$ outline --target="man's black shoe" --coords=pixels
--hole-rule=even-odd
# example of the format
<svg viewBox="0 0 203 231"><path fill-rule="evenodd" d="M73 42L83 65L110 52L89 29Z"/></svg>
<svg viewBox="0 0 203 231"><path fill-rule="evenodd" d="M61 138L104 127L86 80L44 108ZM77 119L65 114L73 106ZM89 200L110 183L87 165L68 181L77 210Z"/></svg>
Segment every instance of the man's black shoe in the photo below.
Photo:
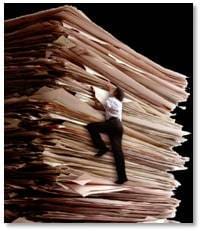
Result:
<svg viewBox="0 0 203 231"><path fill-rule="evenodd" d="M129 180L126 178L125 179L121 179L114 182L117 184L122 184L127 181Z"/></svg>
<svg viewBox="0 0 203 231"><path fill-rule="evenodd" d="M103 155L110 150L109 149L109 148L106 147L106 148L99 150L95 156L98 157L102 156Z"/></svg>

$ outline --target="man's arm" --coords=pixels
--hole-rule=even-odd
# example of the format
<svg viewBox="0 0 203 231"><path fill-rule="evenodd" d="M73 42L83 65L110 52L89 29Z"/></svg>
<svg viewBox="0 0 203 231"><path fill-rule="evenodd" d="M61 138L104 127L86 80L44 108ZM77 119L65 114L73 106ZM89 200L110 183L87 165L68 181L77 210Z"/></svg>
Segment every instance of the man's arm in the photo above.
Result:
<svg viewBox="0 0 203 231"><path fill-rule="evenodd" d="M112 96L115 89L114 88L110 81L108 80L107 86L109 93L110 96Z"/></svg>
<svg viewBox="0 0 203 231"><path fill-rule="evenodd" d="M104 105L97 100L96 100L95 104L95 108L99 110L105 110L105 109Z"/></svg>

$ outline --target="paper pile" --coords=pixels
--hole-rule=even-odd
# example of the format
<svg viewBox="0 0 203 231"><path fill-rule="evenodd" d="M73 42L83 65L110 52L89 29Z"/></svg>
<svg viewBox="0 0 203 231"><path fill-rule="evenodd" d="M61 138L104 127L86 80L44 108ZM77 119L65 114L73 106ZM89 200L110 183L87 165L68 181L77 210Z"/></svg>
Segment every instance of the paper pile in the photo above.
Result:
<svg viewBox="0 0 203 231"><path fill-rule="evenodd" d="M188 158L181 156L173 150L173 147L180 145L186 140L183 136L189 133L182 131L182 126L176 123L171 117L171 111L177 106L178 102L186 101L188 96L185 90L187 85L186 76L167 69L136 52L94 23L80 11L70 6L65 6L16 18L5 21L5 222L31 221L42 222L71 222L75 221L92 222L170 222L169 218L174 217L179 201L173 197L173 192L179 184L169 171L185 169L184 165ZM105 101L108 79L113 86L118 85L124 89L126 97L124 101L123 121L124 127L123 149L125 157L127 175L129 181L123 185L114 184L116 175L113 156L111 152L100 158L93 157L96 151L93 147L90 137L84 125L92 121L103 121L104 113L97 104ZM103 135L104 140L109 144L108 137Z"/></svg>

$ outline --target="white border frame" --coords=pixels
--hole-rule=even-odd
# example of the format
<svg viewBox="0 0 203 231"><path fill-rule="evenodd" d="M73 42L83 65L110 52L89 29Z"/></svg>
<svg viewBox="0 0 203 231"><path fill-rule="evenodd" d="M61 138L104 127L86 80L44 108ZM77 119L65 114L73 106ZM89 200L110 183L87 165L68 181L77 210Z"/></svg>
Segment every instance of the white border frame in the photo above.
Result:
<svg viewBox="0 0 203 231"><path fill-rule="evenodd" d="M1 200L1 222L0 226L2 230L9 228L14 229L28 229L26 228L35 229L33 228L42 229L48 229L52 230L57 228L67 230L67 229L80 230L88 228L88 231L99 231L105 229L114 230L126 228L130 230L135 230L139 229L146 230L164 229L178 231L185 229L203 230L203 213L202 209L203 203L203 188L201 180L201 177L203 169L203 161L202 144L201 130L203 123L203 111L201 105L201 99L203 99L203 89L200 88L203 87L203 46L203 0L189 1L148 1L117 1L100 1L95 0L87 1L74 1L76 0L68 1L59 0L57 1L46 0L24 1L14 1L6 0L1 2L0 6L0 21L1 19L0 28L0 50L0 61L1 81L3 81L0 85L1 103L0 111L1 121L0 127L1 131L1 164L1 194L0 192ZM128 3L194 3L194 78L194 84L193 88L194 96L194 147L194 151L193 155L194 159L194 224L181 223L179 224L125 224L108 224L80 223L74 224L70 223L62 224L39 224L39 223L31 225L9 224L3 224L4 210L4 203L3 199L4 190L3 186L4 178L3 172L4 162L3 156L4 150L4 106L3 108L4 100L4 82L3 77L4 63L4 33L3 29L4 13L4 3L76 3L123 3L121 2Z"/></svg>

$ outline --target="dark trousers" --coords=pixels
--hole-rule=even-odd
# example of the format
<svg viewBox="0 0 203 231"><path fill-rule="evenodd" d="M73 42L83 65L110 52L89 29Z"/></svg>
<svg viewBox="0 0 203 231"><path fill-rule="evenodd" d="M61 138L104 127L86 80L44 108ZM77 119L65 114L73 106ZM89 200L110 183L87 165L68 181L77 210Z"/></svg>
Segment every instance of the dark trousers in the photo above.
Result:
<svg viewBox="0 0 203 231"><path fill-rule="evenodd" d="M106 146L104 142L101 137L100 133L105 133L109 136L112 148L112 153L113 151L116 167L117 174L119 180L127 179L125 170L125 166L124 157L122 149L122 145L123 127L121 121L117 118L112 117L112 118L103 122L99 122L89 123L86 127L88 130L92 139L94 145L97 149L102 150L106 148Z"/></svg>

